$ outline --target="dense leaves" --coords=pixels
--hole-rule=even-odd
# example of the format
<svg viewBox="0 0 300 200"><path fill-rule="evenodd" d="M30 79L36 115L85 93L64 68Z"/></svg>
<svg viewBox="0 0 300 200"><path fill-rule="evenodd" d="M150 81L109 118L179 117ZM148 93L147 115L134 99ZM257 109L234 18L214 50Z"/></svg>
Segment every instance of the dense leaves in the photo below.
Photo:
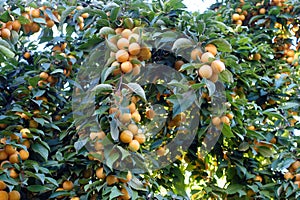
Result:
<svg viewBox="0 0 300 200"><path fill-rule="evenodd" d="M9 187L0 189L9 192L13 190L20 192L22 199L118 199L252 199L296 199L300 198L299 104L300 85L299 50L299 20L300 6L298 1L240 1L228 0L213 5L204 14L187 12L181 0L144 2L140 1L60 1L42 4L35 2L25 5L19 2L0 2L5 10L1 12L0 67L0 180ZM172 70L180 75L164 85L158 82L141 83L137 77L146 66L157 71L156 65L149 67L148 63L166 66L165 74ZM133 57L128 67L117 55L123 45L115 42L124 37L123 28L131 29L137 35L129 41L137 43L142 50ZM173 157L174 162L161 168L145 172L143 159L140 153L146 156L152 152L158 155L157 160L153 159L150 163L158 166ZM180 140L176 141L179 147L186 138L190 143L182 154L166 145L177 136ZM195 137L189 139L186 121L196 124ZM132 165L124 171L117 167L129 160ZM139 130L156 131L155 127L164 127L154 135ZM201 116L193 121L191 115L194 111ZM219 94L223 86L227 103ZM127 116L135 116L128 119L139 127L129 126ZM74 108L78 99L86 104ZM96 63L105 63L100 71ZM212 74L216 74L221 83L212 78ZM209 141L217 141L211 149ZM136 134L124 132L125 127ZM214 59L221 62L213 67ZM167 45L175 52L166 51ZM205 52L212 53L206 57L202 58ZM116 112L113 101L120 109ZM102 130L95 128L96 121ZM92 74L86 68L98 73ZM226 71L220 63L225 63ZM219 108L216 102L222 102ZM96 101L91 104L91 98ZM124 101L131 95L131 99Z"/></svg>

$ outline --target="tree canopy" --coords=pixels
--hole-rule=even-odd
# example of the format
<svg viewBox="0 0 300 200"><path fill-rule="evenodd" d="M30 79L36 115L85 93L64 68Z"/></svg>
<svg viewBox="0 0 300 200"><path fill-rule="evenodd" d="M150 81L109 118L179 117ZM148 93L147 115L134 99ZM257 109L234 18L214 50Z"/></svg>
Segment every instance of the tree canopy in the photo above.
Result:
<svg viewBox="0 0 300 200"><path fill-rule="evenodd" d="M215 3L205 13L189 12L181 0L154 0L150 2L141 0L121 1L117 0L107 1L55 0L48 2L1 1L0 28L0 174L0 200L39 199L210 199L300 199L300 193L300 108L299 25L300 3L295 0L250 1L246 0L225 0Z"/></svg>

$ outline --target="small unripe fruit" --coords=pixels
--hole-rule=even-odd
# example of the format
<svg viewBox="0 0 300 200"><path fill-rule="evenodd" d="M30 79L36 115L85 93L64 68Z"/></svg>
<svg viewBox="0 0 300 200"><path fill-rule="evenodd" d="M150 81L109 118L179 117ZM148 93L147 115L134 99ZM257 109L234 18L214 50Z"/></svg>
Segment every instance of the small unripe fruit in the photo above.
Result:
<svg viewBox="0 0 300 200"><path fill-rule="evenodd" d="M234 13L232 16L232 20L235 21L239 20L239 14L238 13Z"/></svg>
<svg viewBox="0 0 300 200"><path fill-rule="evenodd" d="M275 74L274 78L276 79L280 79L281 75L282 74Z"/></svg>
<svg viewBox="0 0 300 200"><path fill-rule="evenodd" d="M127 62L123 62L121 65L121 71L126 74L126 73L130 73L132 71L133 67L132 63L129 61L125 61Z"/></svg>
<svg viewBox="0 0 300 200"><path fill-rule="evenodd" d="M193 49L191 53L191 59L195 61L198 59L200 59L202 55L202 53L200 49L196 48L197 49Z"/></svg>
<svg viewBox="0 0 300 200"><path fill-rule="evenodd" d="M132 33L130 29L124 29L121 34L121 36L127 39L129 38Z"/></svg>
<svg viewBox="0 0 300 200"><path fill-rule="evenodd" d="M108 185L112 185L119 182L119 181L117 177L113 175L110 175L106 177L107 186Z"/></svg>
<svg viewBox="0 0 300 200"><path fill-rule="evenodd" d="M181 66L185 64L184 63L182 60L179 60L175 62L175 66L174 66L176 70L180 70Z"/></svg>
<svg viewBox="0 0 300 200"><path fill-rule="evenodd" d="M0 200L9 200L9 197L7 192L5 191L0 191Z"/></svg>
<svg viewBox="0 0 300 200"><path fill-rule="evenodd" d="M124 143L129 143L131 142L133 138L133 134L132 132L128 130L124 130L120 135L120 141Z"/></svg>
<svg viewBox="0 0 300 200"><path fill-rule="evenodd" d="M120 50L116 52L116 58L118 62L124 62L128 60L129 59L129 55L127 51L125 50Z"/></svg>
<svg viewBox="0 0 300 200"><path fill-rule="evenodd" d="M213 54L209 52L204 53L201 57L201 62L206 63L204 62L209 62L209 60L215 58Z"/></svg>
<svg viewBox="0 0 300 200"><path fill-rule="evenodd" d="M48 28L52 28L55 24L54 21L49 19L49 20L46 21L46 24Z"/></svg>
<svg viewBox="0 0 300 200"><path fill-rule="evenodd" d="M215 126L217 126L221 124L221 119L218 117L213 117L212 120L212 124Z"/></svg>
<svg viewBox="0 0 300 200"><path fill-rule="evenodd" d="M130 113L124 113L120 115L119 118L120 121L125 124L130 122L131 118L132 117Z"/></svg>
<svg viewBox="0 0 300 200"><path fill-rule="evenodd" d="M141 70L141 66L134 66L132 70L132 75L137 76L135 75L139 75Z"/></svg>
<svg viewBox="0 0 300 200"><path fill-rule="evenodd" d="M9 200L20 200L21 198L21 196L19 192L15 190L14 190L10 192L9 192L8 196L9 194Z"/></svg>
<svg viewBox="0 0 300 200"><path fill-rule="evenodd" d="M23 55L24 58L28 60L31 56L30 52L25 52Z"/></svg>
<svg viewBox="0 0 300 200"><path fill-rule="evenodd" d="M131 55L138 55L140 52L141 48L139 44L137 43L132 43L131 45L130 43L128 50Z"/></svg>
<svg viewBox="0 0 300 200"><path fill-rule="evenodd" d="M101 167L96 170L96 174L97 178L102 179L104 179L106 176L104 170L104 169L105 168Z"/></svg>
<svg viewBox="0 0 300 200"><path fill-rule="evenodd" d="M143 133L139 133L134 136L134 140L136 140L141 144L145 143L146 139L145 135Z"/></svg>
<svg viewBox="0 0 300 200"><path fill-rule="evenodd" d="M123 49L123 50L128 48L129 47L129 43L128 39L124 38L120 38L117 42L117 46L120 50Z"/></svg>
<svg viewBox="0 0 300 200"><path fill-rule="evenodd" d="M211 77L208 79L215 83L217 82L219 78L218 74L214 73L213 73Z"/></svg>
<svg viewBox="0 0 300 200"><path fill-rule="evenodd" d="M5 182L4 181L0 181L0 190L2 190L6 189L7 186Z"/></svg>
<svg viewBox="0 0 300 200"><path fill-rule="evenodd" d="M217 53L217 47L213 44L207 44L205 47L205 49L206 51L211 53L215 56Z"/></svg>
<svg viewBox="0 0 300 200"><path fill-rule="evenodd" d="M32 9L30 13L33 18L37 18L40 17L40 10L38 9L33 9L33 11Z"/></svg>
<svg viewBox="0 0 300 200"><path fill-rule="evenodd" d="M261 8L259 11L260 14L262 15L266 13L266 9L265 8Z"/></svg>
<svg viewBox="0 0 300 200"><path fill-rule="evenodd" d="M20 162L19 159L19 153L15 153L9 156L9 162L13 164L15 163L19 163Z"/></svg>
<svg viewBox="0 0 300 200"><path fill-rule="evenodd" d="M140 143L136 140L135 139L133 140L129 143L129 149L133 151L138 151L140 147Z"/></svg>
<svg viewBox="0 0 300 200"><path fill-rule="evenodd" d="M225 70L225 65L222 61L218 60L214 60L211 64L211 65L213 72L217 74Z"/></svg>
<svg viewBox="0 0 300 200"><path fill-rule="evenodd" d="M22 150L19 151L19 154L21 158L21 160L27 160L29 157L29 152L22 149Z"/></svg>
<svg viewBox="0 0 300 200"><path fill-rule="evenodd" d="M12 29L18 32L20 30L21 26L21 24L19 20L14 20L16 21L13 21L12 25Z"/></svg>
<svg viewBox="0 0 300 200"><path fill-rule="evenodd" d="M5 152L9 155L11 155L15 153L16 153L16 148L11 145L6 145L4 148Z"/></svg>
<svg viewBox="0 0 300 200"><path fill-rule="evenodd" d="M9 29L5 28L3 28L1 32L1 37L5 39L9 39L11 36L11 31Z"/></svg>
<svg viewBox="0 0 300 200"><path fill-rule="evenodd" d="M245 14L244 16L243 14L239 16L239 20L244 21L245 19Z"/></svg>
<svg viewBox="0 0 300 200"><path fill-rule="evenodd" d="M138 134L138 126L134 124L129 124L128 126L128 130L132 132L134 136L135 135Z"/></svg>
<svg viewBox="0 0 300 200"><path fill-rule="evenodd" d="M294 175L290 172L286 172L284 175L284 178L287 180L295 178L294 177Z"/></svg>
<svg viewBox="0 0 300 200"><path fill-rule="evenodd" d="M205 78L207 79L211 77L213 73L212 68L208 65L204 65L200 67L198 71L198 73L201 78Z"/></svg>
<svg viewBox="0 0 300 200"><path fill-rule="evenodd" d="M131 181L132 177L132 174L129 170L126 177L126 179L120 179L121 182L126 183L130 181Z"/></svg>
<svg viewBox="0 0 300 200"><path fill-rule="evenodd" d="M257 61L261 59L261 55L259 53L255 53L253 57L253 59Z"/></svg>
<svg viewBox="0 0 300 200"><path fill-rule="evenodd" d="M98 131L100 132L91 132L90 135L90 139L93 140L95 139L102 140L104 139L106 135L103 131Z"/></svg>
<svg viewBox="0 0 300 200"><path fill-rule="evenodd" d="M221 119L222 122L228 125L230 124L230 119L226 116L222 116Z"/></svg>
<svg viewBox="0 0 300 200"><path fill-rule="evenodd" d="M141 117L138 111L136 110L132 115L132 119L136 122L140 122L141 121Z"/></svg>

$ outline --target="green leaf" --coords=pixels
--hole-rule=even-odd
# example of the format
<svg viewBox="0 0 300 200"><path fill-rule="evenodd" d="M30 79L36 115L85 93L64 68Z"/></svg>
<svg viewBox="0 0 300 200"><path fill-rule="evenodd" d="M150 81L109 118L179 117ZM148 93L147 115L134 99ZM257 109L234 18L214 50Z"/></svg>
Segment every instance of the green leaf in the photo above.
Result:
<svg viewBox="0 0 300 200"><path fill-rule="evenodd" d="M222 132L225 137L230 138L234 137L234 135L231 130L230 126L224 123L223 122Z"/></svg>
<svg viewBox="0 0 300 200"><path fill-rule="evenodd" d="M121 193L119 189L115 186L114 185L112 189L111 187L111 194L110 192L109 199L111 200L119 196L122 196L124 194L122 193Z"/></svg>
<svg viewBox="0 0 300 200"><path fill-rule="evenodd" d="M38 105L40 108L41 104L42 106L43 100L37 100L31 99L31 101L32 101Z"/></svg>
<svg viewBox="0 0 300 200"><path fill-rule="evenodd" d="M138 191L147 191L147 190L144 186L142 182L134 176L133 177L131 181L127 183L130 187Z"/></svg>
<svg viewBox="0 0 300 200"><path fill-rule="evenodd" d="M122 160L127 157L131 155L129 152L122 147L121 146L117 146L117 147L120 151L122 156L121 155L121 160Z"/></svg>
<svg viewBox="0 0 300 200"><path fill-rule="evenodd" d="M5 56L8 58L14 58L15 54L15 53L8 48L2 45L0 45L0 52Z"/></svg>
<svg viewBox="0 0 300 200"><path fill-rule="evenodd" d="M27 4L27 6L37 9L38 7L37 3L33 1L28 1Z"/></svg>
<svg viewBox="0 0 300 200"><path fill-rule="evenodd" d="M59 23L59 21L56 17L52 12L51 10L47 8L45 11L45 12L51 20L52 20L57 23Z"/></svg>
<svg viewBox="0 0 300 200"><path fill-rule="evenodd" d="M40 174L38 173L34 175L39 178L42 183L43 185L45 180L45 175L44 174Z"/></svg>
<svg viewBox="0 0 300 200"><path fill-rule="evenodd" d="M128 86L127 87L139 96L146 102L147 102L147 101L144 89L138 84L136 83L129 83L124 85Z"/></svg>
<svg viewBox="0 0 300 200"><path fill-rule="evenodd" d="M226 83L233 83L234 81L232 73L228 70L227 69L223 71L219 74L219 76L220 80Z"/></svg>
<svg viewBox="0 0 300 200"><path fill-rule="evenodd" d="M0 45L1 45L9 49L13 48L11 46L7 41L0 38Z"/></svg>
<svg viewBox="0 0 300 200"><path fill-rule="evenodd" d="M39 90L39 89L36 91L37 90L33 91L33 98L42 96L46 91L44 90Z"/></svg>
<svg viewBox="0 0 300 200"><path fill-rule="evenodd" d="M178 82L177 80L173 80L166 85L170 86L174 86L178 88L182 88L185 92L186 91L189 89L189 86L185 83Z"/></svg>
<svg viewBox="0 0 300 200"><path fill-rule="evenodd" d="M239 184L232 184L228 186L226 190L226 193L229 194L234 194L238 192L240 189L241 191L241 185Z"/></svg>
<svg viewBox="0 0 300 200"><path fill-rule="evenodd" d="M70 194L70 192L68 191L57 191L53 193L52 193L50 197L48 198L52 199L59 196L69 196Z"/></svg>
<svg viewBox="0 0 300 200"><path fill-rule="evenodd" d="M56 186L57 188L59 185L56 180L50 177L45 177L45 180L50 183Z"/></svg>
<svg viewBox="0 0 300 200"><path fill-rule="evenodd" d="M192 41L186 38L180 38L176 40L173 45L172 49L173 51L177 49L188 48L188 47L192 47L193 45Z"/></svg>
<svg viewBox="0 0 300 200"><path fill-rule="evenodd" d="M5 23L9 21L12 21L12 19L8 11L5 11L4 13L0 15L0 21L4 22Z"/></svg>
<svg viewBox="0 0 300 200"><path fill-rule="evenodd" d="M271 117L274 117L280 119L285 120L285 117L277 112L275 109L268 109L262 112L262 113Z"/></svg>
<svg viewBox="0 0 300 200"><path fill-rule="evenodd" d="M206 27L206 23L202 20L201 20L197 22L196 27L197 25L196 29L199 35L202 35L204 32Z"/></svg>
<svg viewBox="0 0 300 200"><path fill-rule="evenodd" d="M69 7L65 10L63 12L61 16L60 22L59 26L62 26L64 23L66 19L72 12L73 11L76 9L76 6L73 6Z"/></svg>
<svg viewBox="0 0 300 200"><path fill-rule="evenodd" d="M116 20L118 16L120 11L120 7L114 7L111 11L111 13L110 18L112 22L116 21Z"/></svg>
<svg viewBox="0 0 300 200"><path fill-rule="evenodd" d="M33 21L39 24L46 24L46 22L44 18L34 18Z"/></svg>
<svg viewBox="0 0 300 200"><path fill-rule="evenodd" d="M110 107L111 106L102 105L104 106L100 106L100 108L96 110L95 111L93 115L94 117L94 115L98 115L99 117L105 113Z"/></svg>
<svg viewBox="0 0 300 200"><path fill-rule="evenodd" d="M30 22L30 20L23 16L19 16L18 20L19 20L22 25L29 24Z"/></svg>
<svg viewBox="0 0 300 200"><path fill-rule="evenodd" d="M11 43L14 45L18 43L19 39L19 35L16 31L12 30L11 33Z"/></svg>
<svg viewBox="0 0 300 200"><path fill-rule="evenodd" d="M0 180L1 180L9 184L14 185L18 185L19 183L14 179L10 177L9 178L7 174L1 174L0 176Z"/></svg>
<svg viewBox="0 0 300 200"><path fill-rule="evenodd" d="M260 149L258 151L262 156L267 157L272 157L273 156L273 152L272 149L264 146L259 146L256 148Z"/></svg>
<svg viewBox="0 0 300 200"><path fill-rule="evenodd" d="M109 157L105 159L107 167L108 166L112 171L113 169L113 165L118 159L120 157L119 152L112 150L109 155ZM113 147L112 149L114 149Z"/></svg>
<svg viewBox="0 0 300 200"><path fill-rule="evenodd" d="M195 69L200 67L200 65L195 64L191 63L187 63L187 64L182 65L179 71L183 71L191 69Z"/></svg>
<svg viewBox="0 0 300 200"><path fill-rule="evenodd" d="M61 131L61 130L58 126L53 123L50 123L50 126L54 129L55 129L59 131Z"/></svg>
<svg viewBox="0 0 300 200"><path fill-rule="evenodd" d="M177 10L186 8L186 5L181 1L183 0L170 0L165 2L164 3L164 7L167 9Z"/></svg>
<svg viewBox="0 0 300 200"><path fill-rule="evenodd" d="M51 189L45 186L37 185L29 185L31 186L27 186L27 190L28 190L32 192L38 192L36 193L40 192L43 192L51 190Z"/></svg>
<svg viewBox="0 0 300 200"><path fill-rule="evenodd" d="M194 91L187 91L187 92L180 94L180 93L175 95L175 94L167 98L167 100L171 102L173 105L172 117L174 117L180 113L185 111L192 106L196 99L196 95L192 92Z"/></svg>
<svg viewBox="0 0 300 200"><path fill-rule="evenodd" d="M80 139L74 143L74 147L77 153L87 144L88 140L88 138L84 138L86 139Z"/></svg>
<svg viewBox="0 0 300 200"><path fill-rule="evenodd" d="M119 139L119 132L118 128L117 121L116 119L112 119L110 122L110 132L111 136L114 141L118 141Z"/></svg>
<svg viewBox="0 0 300 200"><path fill-rule="evenodd" d="M238 148L239 151L247 151L248 150L250 146L248 142L244 142L240 144Z"/></svg>
<svg viewBox="0 0 300 200"><path fill-rule="evenodd" d="M88 49L94 47L94 45L99 44L101 42L102 42L103 39L96 35L95 34L92 38L88 39L89 40L85 42L78 47L78 49L82 50L83 49ZM72 31L73 33L73 30Z"/></svg>
<svg viewBox="0 0 300 200"><path fill-rule="evenodd" d="M86 7L88 8L84 8L81 10L77 11L75 15L74 14L74 18L79 18L77 17L84 13L88 13L90 16L93 15L97 15L104 19L107 19L107 15L106 14L103 10L90 8Z"/></svg>
<svg viewBox="0 0 300 200"><path fill-rule="evenodd" d="M228 26L222 22L214 20L211 21L211 22L213 25L214 26L218 27L222 32L229 31L233 31L231 27Z"/></svg>
<svg viewBox="0 0 300 200"><path fill-rule="evenodd" d="M280 14L280 7L278 6L273 6L269 9L268 10L268 14L271 15L276 15Z"/></svg>
<svg viewBox="0 0 300 200"><path fill-rule="evenodd" d="M16 14L17 15L21 15L21 9L19 8L17 8L13 10L12 13Z"/></svg>
<svg viewBox="0 0 300 200"><path fill-rule="evenodd" d="M44 126L45 122L46 121L42 118L37 118L33 117L34 121L38 122L38 123L42 125L40 126Z"/></svg>
<svg viewBox="0 0 300 200"><path fill-rule="evenodd" d="M281 103L280 109L285 110L287 110L293 108L298 108L300 106L299 103L295 102L286 102L282 104Z"/></svg>
<svg viewBox="0 0 300 200"><path fill-rule="evenodd" d="M215 39L208 42L211 43L217 46L218 50L224 52L232 52L232 47L230 43L226 40L222 38L218 38L220 39Z"/></svg>
<svg viewBox="0 0 300 200"><path fill-rule="evenodd" d="M213 94L214 94L216 90L216 86L215 85L212 81L205 79L203 79L203 80L206 85L209 92L209 96L213 96Z"/></svg>
<svg viewBox="0 0 300 200"><path fill-rule="evenodd" d="M191 87L193 90L197 90L205 86L205 83L195 83L197 84L192 84Z"/></svg>
<svg viewBox="0 0 300 200"><path fill-rule="evenodd" d="M107 46L108 46L109 50L113 52L117 52L119 50L117 46L113 43L106 39L105 41Z"/></svg>
<svg viewBox="0 0 300 200"><path fill-rule="evenodd" d="M52 74L50 75L59 73L63 74L64 70L62 69L56 69L49 74Z"/></svg>
<svg viewBox="0 0 300 200"><path fill-rule="evenodd" d="M258 20L259 19L263 18L266 16L264 15L255 15L257 16L253 16L249 21L248 24L250 24Z"/></svg>
<svg viewBox="0 0 300 200"><path fill-rule="evenodd" d="M42 145L38 143L34 143L31 147L33 151L37 153L42 156L42 159L43 157L45 161L47 161L49 153L47 148Z"/></svg>
<svg viewBox="0 0 300 200"><path fill-rule="evenodd" d="M247 136L254 138L261 139L263 140L266 139L265 136L257 131L247 130Z"/></svg>
<svg viewBox="0 0 300 200"><path fill-rule="evenodd" d="M113 88L113 86L109 84L99 84L97 85L91 90L92 92L97 94L98 93L99 93L103 91L111 91Z"/></svg>

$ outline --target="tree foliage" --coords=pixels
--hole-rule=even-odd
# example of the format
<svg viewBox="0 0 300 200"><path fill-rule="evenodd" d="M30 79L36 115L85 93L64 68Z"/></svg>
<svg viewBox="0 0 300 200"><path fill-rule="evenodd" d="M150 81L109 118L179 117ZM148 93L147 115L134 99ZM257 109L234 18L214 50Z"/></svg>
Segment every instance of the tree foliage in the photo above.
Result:
<svg viewBox="0 0 300 200"><path fill-rule="evenodd" d="M213 5L203 13L186 11L184 4L179 0L145 2L140 0L128 1L52 1L47 3L14 1L1 2L0 77L0 198L9 199L80 199L294 199L300 198L299 104L300 84L299 51L299 21L300 5L298 1L243 1L228 0ZM140 155L148 156L152 151L156 156L152 163L170 163L160 169L158 165L155 170L143 171L135 166L144 166L136 161L143 160ZM146 73L159 75L168 74L170 79L166 87L154 78L152 83L146 83L141 77ZM177 147L187 140L191 143L183 152L167 146L175 137ZM212 148L202 148L209 137L217 140ZM151 135L148 130L157 126L158 122L162 128L156 135ZM219 93L225 94L226 102L219 98ZM190 138L191 131L195 129L195 137ZM165 114L162 110L169 113L163 118L157 118ZM122 166L124 160L131 165ZM99 69L98 63L104 64Z"/></svg>

